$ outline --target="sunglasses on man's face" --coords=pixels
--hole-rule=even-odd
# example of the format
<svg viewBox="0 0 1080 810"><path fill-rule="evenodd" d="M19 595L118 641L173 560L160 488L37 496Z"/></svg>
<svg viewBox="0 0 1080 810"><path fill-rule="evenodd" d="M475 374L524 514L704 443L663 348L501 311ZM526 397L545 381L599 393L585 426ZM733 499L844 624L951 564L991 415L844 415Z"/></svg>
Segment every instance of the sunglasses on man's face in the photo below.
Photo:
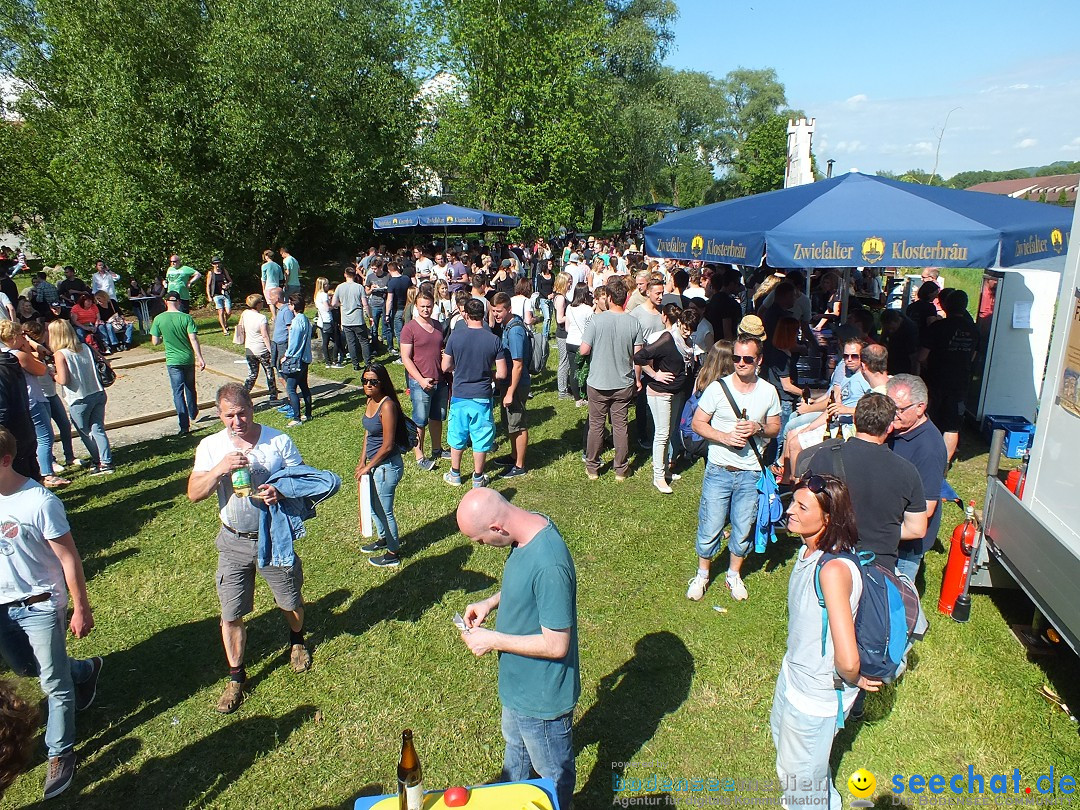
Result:
<svg viewBox="0 0 1080 810"><path fill-rule="evenodd" d="M861 359L861 354L857 353L850 354L846 353L842 356L846 359Z"/></svg>
<svg viewBox="0 0 1080 810"><path fill-rule="evenodd" d="M732 355L734 364L754 365L757 361L757 356Z"/></svg>

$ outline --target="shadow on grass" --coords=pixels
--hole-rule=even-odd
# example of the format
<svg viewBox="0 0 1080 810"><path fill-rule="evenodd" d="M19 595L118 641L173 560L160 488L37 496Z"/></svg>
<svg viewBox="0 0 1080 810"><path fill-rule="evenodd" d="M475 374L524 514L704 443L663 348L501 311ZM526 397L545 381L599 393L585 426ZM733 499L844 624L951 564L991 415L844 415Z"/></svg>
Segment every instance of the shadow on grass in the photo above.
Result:
<svg viewBox="0 0 1080 810"><path fill-rule="evenodd" d="M368 590L357 598L342 613L325 615L325 622L311 628L312 639L317 643L344 633L360 635L383 620L416 622L433 606L440 603L447 593L456 590L472 593L489 588L497 581L488 575L464 569L464 565L472 554L472 547L461 545L443 554L409 562L390 574L386 582Z"/></svg>
<svg viewBox="0 0 1080 810"><path fill-rule="evenodd" d="M625 767L654 735L665 716L677 710L687 698L695 670L694 659L682 640L672 633L664 631L645 635L636 642L634 655L619 668L601 678L598 687L598 701L575 723L574 744L576 753L592 743L598 743L596 764L575 799L576 804L589 808L612 806L614 777L624 778ZM653 771L629 774L629 778L647 778Z"/></svg>
<svg viewBox="0 0 1080 810"><path fill-rule="evenodd" d="M228 669L221 641L219 617L215 615L187 623L168 627L127 649L105 655L103 676L93 708L80 715L80 740L100 750L129 735L145 723L152 722L210 685L226 680ZM283 656L288 646L288 626L280 611L274 608L246 620L248 635L245 660L249 668L248 690L255 689L273 663ZM306 621L317 627L337 607L346 601L350 593L340 588L305 606ZM209 701L205 708L208 717L213 717L213 705Z"/></svg>
<svg viewBox="0 0 1080 810"><path fill-rule="evenodd" d="M125 773L100 785L90 793L71 796L81 805L108 807L153 807L171 810L193 806L211 806L242 775L259 760L279 747L287 744L291 735L314 716L315 706L306 705L297 708L282 717L256 716L236 720L173 754L149 759L135 773ZM123 739L79 772L76 783L92 783L107 778L110 765L118 765L131 758L142 746L139 740Z"/></svg>

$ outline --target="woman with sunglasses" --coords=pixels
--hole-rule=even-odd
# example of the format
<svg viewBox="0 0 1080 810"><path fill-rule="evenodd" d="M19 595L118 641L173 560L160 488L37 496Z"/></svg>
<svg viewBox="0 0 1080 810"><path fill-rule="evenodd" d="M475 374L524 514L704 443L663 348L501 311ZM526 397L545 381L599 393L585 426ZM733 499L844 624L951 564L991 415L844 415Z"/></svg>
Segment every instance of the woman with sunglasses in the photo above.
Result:
<svg viewBox="0 0 1080 810"><path fill-rule="evenodd" d="M854 511L846 485L834 476L813 475L796 482L788 515L788 530L800 536L803 543L789 581L787 648L776 685L770 721L773 740L777 750L776 770L784 789L785 806L826 806L832 810L841 810L841 798L833 784L829 764L832 743L838 727L837 677L842 683L840 701L846 718L860 690L877 691L881 681L860 676L860 659L855 636L854 619L863 587L858 562L852 552L858 539ZM822 613L815 585L815 573L820 565L818 577L827 612L828 630L822 638ZM840 555L821 564L823 554Z"/></svg>
<svg viewBox="0 0 1080 810"><path fill-rule="evenodd" d="M404 469L399 440L404 422L401 406L387 370L380 364L368 364L361 377L363 390L368 399L362 420L364 433L360 462L354 472L358 484L364 475L370 474L372 513L378 537L375 542L362 546L363 553L377 555L369 558L369 563L377 567L397 567L400 563L399 553L400 545L398 528L393 509L396 488L402 477Z"/></svg>

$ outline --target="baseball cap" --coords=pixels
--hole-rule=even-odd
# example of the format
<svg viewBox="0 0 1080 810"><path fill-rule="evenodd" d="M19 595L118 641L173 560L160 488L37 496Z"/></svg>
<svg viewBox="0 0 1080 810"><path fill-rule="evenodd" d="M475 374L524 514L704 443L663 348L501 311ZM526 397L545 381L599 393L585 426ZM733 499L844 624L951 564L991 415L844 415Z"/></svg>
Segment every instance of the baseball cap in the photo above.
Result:
<svg viewBox="0 0 1080 810"><path fill-rule="evenodd" d="M175 291L168 291L163 297L165 301L178 301L182 300L180 295Z"/></svg>
<svg viewBox="0 0 1080 810"><path fill-rule="evenodd" d="M572 252L569 257L569 262L579 262L581 258L577 252Z"/></svg>
<svg viewBox="0 0 1080 810"><path fill-rule="evenodd" d="M513 261L510 259L505 259L501 261L500 267L504 268L508 268L513 266Z"/></svg>
<svg viewBox="0 0 1080 810"><path fill-rule="evenodd" d="M753 315L746 315L740 322L738 326L737 333L741 335L747 335L761 339L765 339L766 333L762 320L757 316Z"/></svg>
<svg viewBox="0 0 1080 810"><path fill-rule="evenodd" d="M212 258L211 264L220 264L222 263L222 259L216 256Z"/></svg>

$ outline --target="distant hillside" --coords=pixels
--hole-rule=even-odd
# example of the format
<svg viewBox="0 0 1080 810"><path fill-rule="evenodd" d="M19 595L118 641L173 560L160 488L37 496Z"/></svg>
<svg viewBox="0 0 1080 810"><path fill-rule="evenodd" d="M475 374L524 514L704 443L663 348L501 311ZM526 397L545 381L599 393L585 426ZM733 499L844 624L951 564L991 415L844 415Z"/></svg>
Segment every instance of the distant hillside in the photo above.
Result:
<svg viewBox="0 0 1080 810"><path fill-rule="evenodd" d="M946 185L956 188L967 188L977 184L1002 180L1008 180L1064 174L1080 173L1080 162L1058 161L1048 165L1036 167L1027 167L1001 171L983 170L962 172L955 175L947 181Z"/></svg>

